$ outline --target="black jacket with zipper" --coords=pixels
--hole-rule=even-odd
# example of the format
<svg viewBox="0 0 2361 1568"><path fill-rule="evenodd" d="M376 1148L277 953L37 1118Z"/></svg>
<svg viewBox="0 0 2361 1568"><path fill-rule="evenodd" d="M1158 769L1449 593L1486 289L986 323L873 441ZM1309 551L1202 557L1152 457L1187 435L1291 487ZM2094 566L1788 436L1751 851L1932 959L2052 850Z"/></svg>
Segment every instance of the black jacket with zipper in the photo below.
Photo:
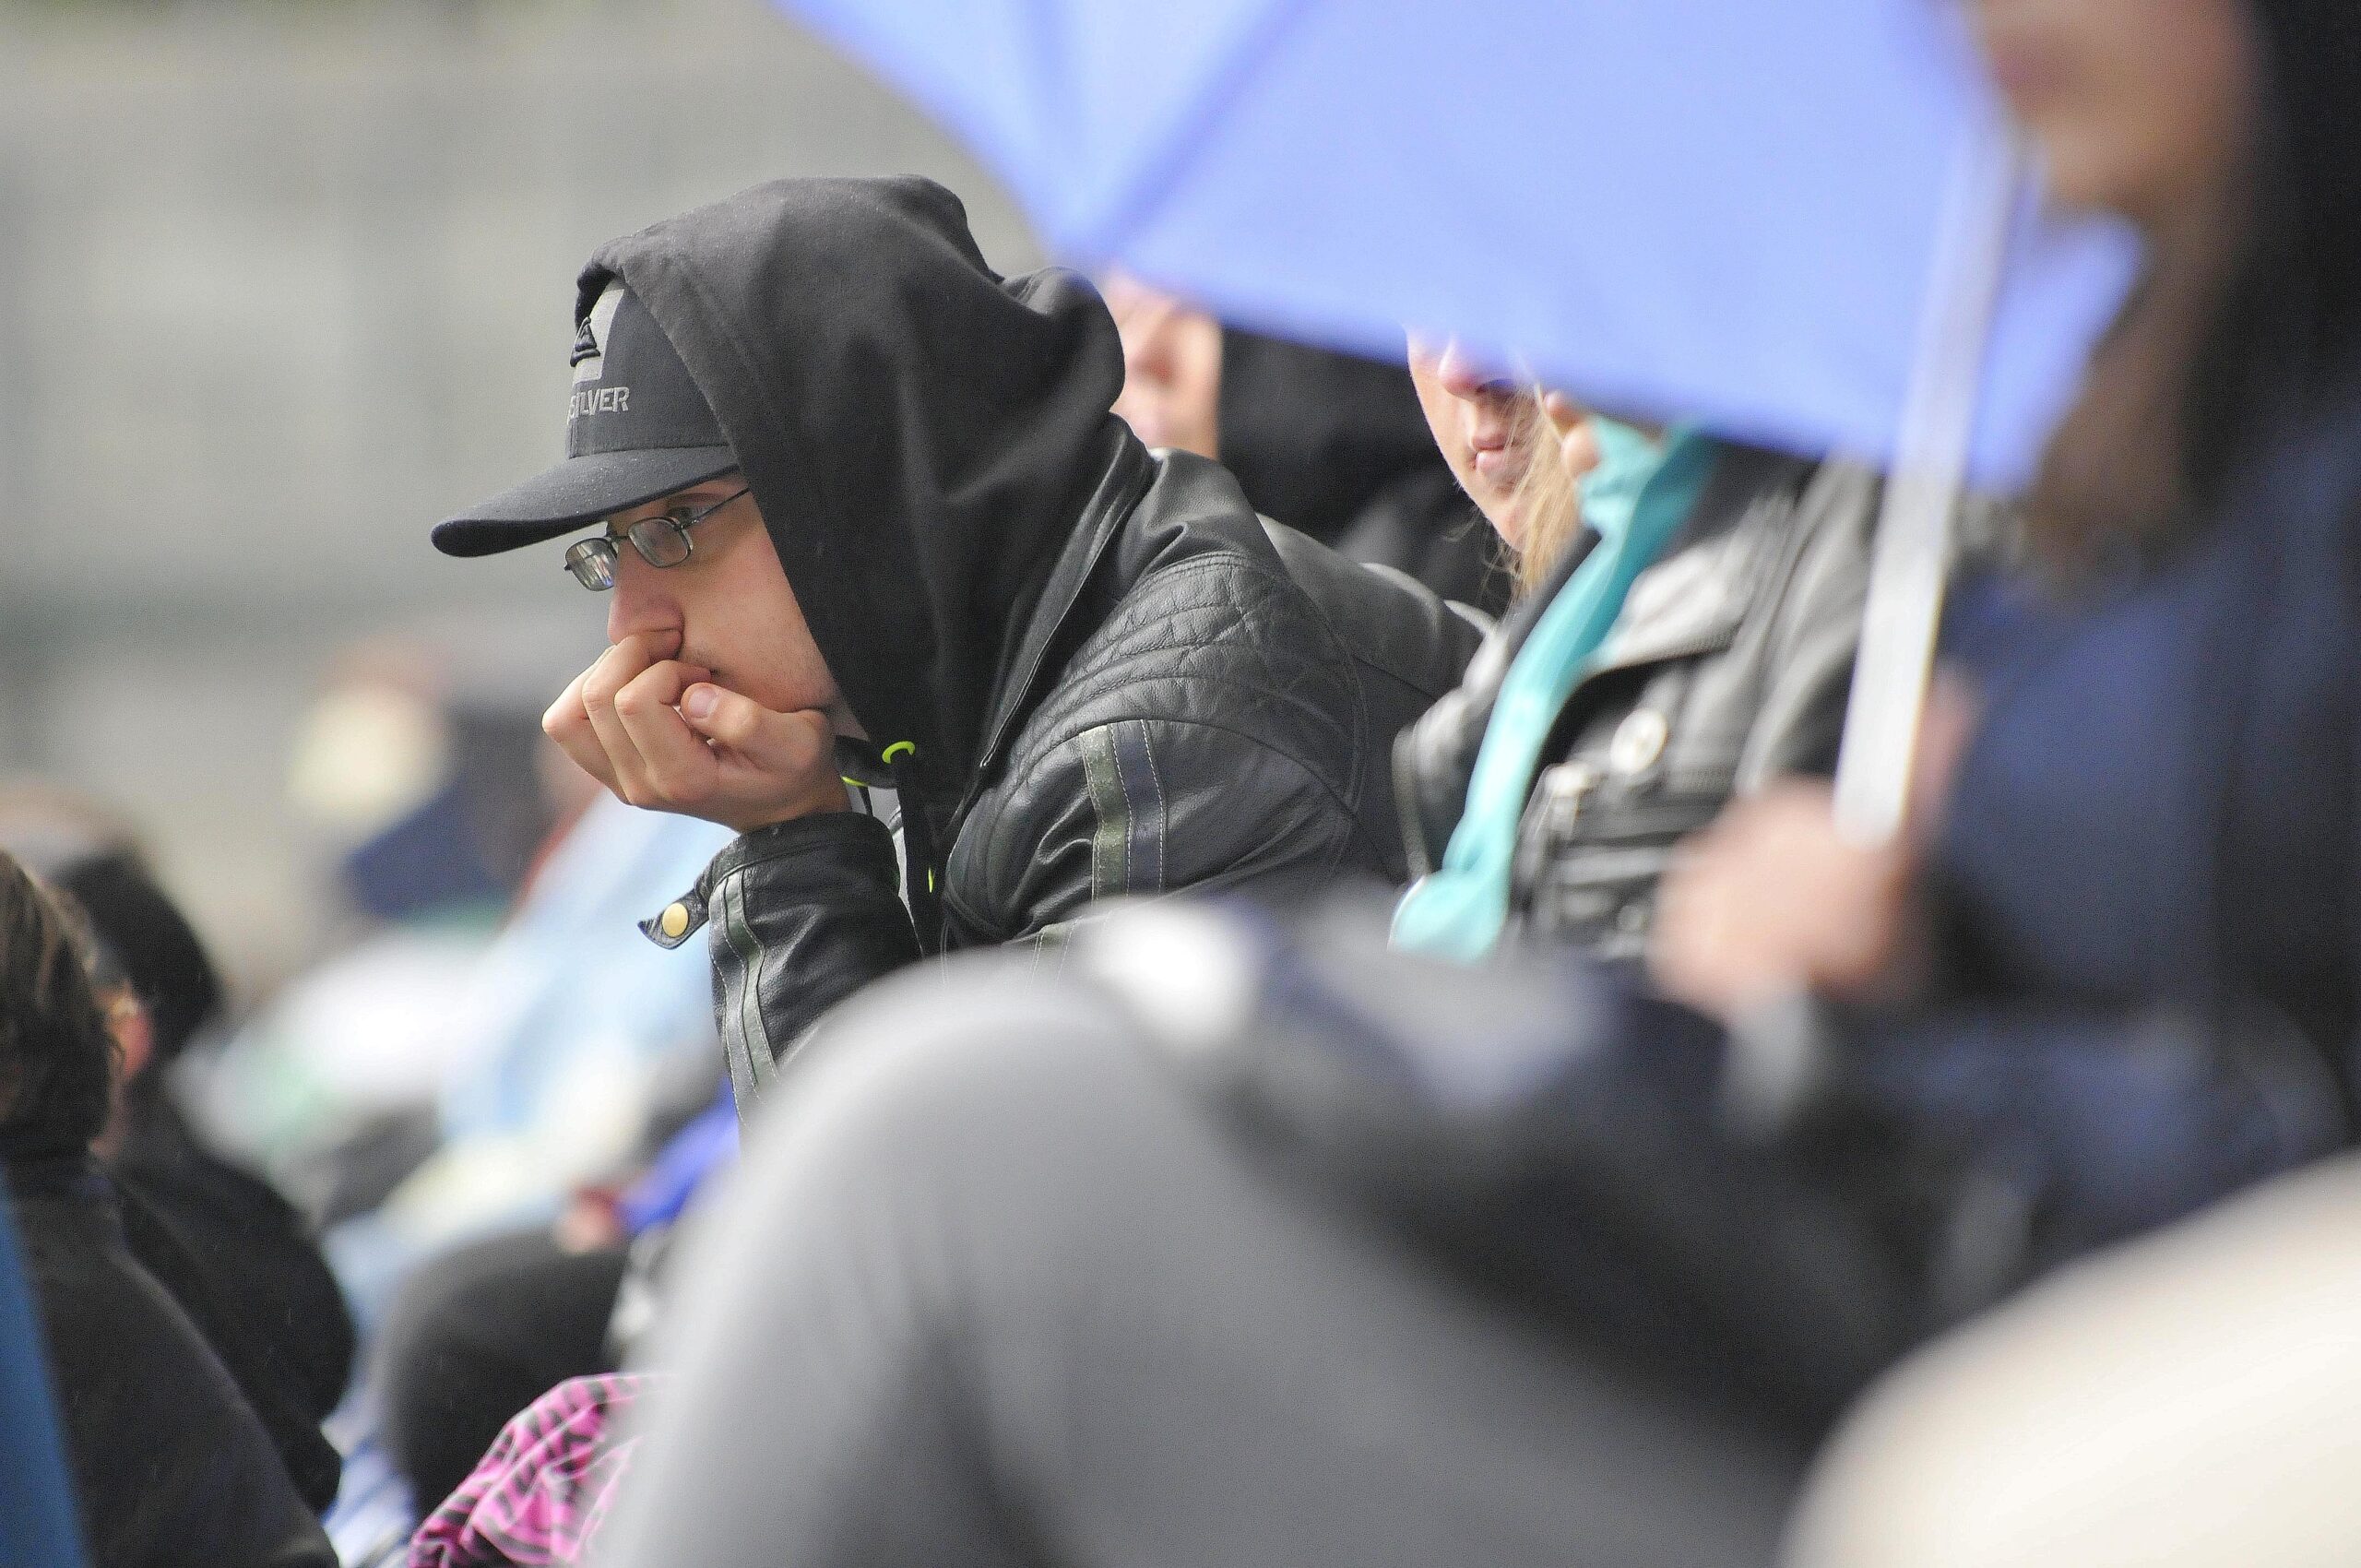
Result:
<svg viewBox="0 0 2361 1568"><path fill-rule="evenodd" d="M1469 620L1401 576L1362 567L1257 516L1226 469L1186 455L1151 454L1109 412L1123 374L1112 317L1086 281L1058 269L1003 280L978 254L955 197L928 181L777 181L602 247L581 278L581 312L619 275L655 316L710 404L755 494L809 630L896 789L911 854L898 873L893 832L854 811L808 816L741 836L650 934L675 944L709 921L720 1030L742 1111L815 1019L853 990L929 951L1053 939L1093 900L1194 887L1305 892L1340 877L1403 874L1389 761L1393 736L1455 682L1478 636Z"/></svg>

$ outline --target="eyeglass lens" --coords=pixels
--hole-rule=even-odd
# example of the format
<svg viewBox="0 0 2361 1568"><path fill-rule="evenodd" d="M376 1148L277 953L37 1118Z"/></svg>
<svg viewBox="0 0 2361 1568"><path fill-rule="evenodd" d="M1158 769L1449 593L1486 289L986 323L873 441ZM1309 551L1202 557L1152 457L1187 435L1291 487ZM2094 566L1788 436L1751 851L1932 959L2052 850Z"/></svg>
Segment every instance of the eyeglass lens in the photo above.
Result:
<svg viewBox="0 0 2361 1568"><path fill-rule="evenodd" d="M688 559L691 552L691 540L677 516L661 516L632 524L626 534L635 548L650 565L660 568L677 565Z"/></svg>
<svg viewBox="0 0 2361 1568"><path fill-rule="evenodd" d="M581 540L566 550L564 560L567 569L581 585L593 591L604 591L613 588L616 555L613 541L602 537Z"/></svg>

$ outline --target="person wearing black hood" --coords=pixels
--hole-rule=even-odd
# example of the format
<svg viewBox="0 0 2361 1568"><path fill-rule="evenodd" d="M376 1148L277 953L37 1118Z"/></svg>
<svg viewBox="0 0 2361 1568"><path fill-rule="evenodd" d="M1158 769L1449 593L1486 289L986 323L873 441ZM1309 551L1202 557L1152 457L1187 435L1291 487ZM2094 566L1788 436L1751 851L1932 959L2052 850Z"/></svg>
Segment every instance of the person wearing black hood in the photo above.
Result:
<svg viewBox="0 0 2361 1568"><path fill-rule="evenodd" d="M606 244L580 275L566 461L433 530L445 552L477 556L604 523L565 557L584 586L611 591L608 651L553 704L544 726L575 760L629 802L711 818L742 833L689 892L648 923L651 938L676 945L711 920L720 1030L742 1111L813 1021L854 989L929 952L1049 940L1095 899L1193 887L1306 892L1346 875L1401 877L1387 762L1394 733L1454 683L1477 633L1439 599L1260 521L1227 471L1187 454L1153 455L1109 412L1124 376L1115 322L1089 283L1056 268L1004 280L984 263L955 196L924 179L779 180ZM898 892L893 833L851 803L844 779L896 789L904 861Z"/></svg>

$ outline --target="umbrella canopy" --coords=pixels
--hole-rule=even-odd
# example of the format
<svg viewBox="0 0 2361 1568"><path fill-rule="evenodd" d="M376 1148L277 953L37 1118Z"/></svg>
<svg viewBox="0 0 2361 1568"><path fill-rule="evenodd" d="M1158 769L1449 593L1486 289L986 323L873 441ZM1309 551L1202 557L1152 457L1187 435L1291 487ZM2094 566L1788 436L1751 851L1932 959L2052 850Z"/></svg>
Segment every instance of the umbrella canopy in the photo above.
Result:
<svg viewBox="0 0 2361 1568"><path fill-rule="evenodd" d="M1018 196L1055 252L1083 266L1118 262L1240 325L1393 356L1404 327L1453 333L1613 412L1698 420L1726 434L1804 452L1893 459L1948 196L1998 122L1952 7L1934 0L786 0L787 7L901 86L970 144ZM2023 224L1993 320L1968 464L1980 481L2011 487L2026 478L2131 269L2130 240L2095 225Z"/></svg>

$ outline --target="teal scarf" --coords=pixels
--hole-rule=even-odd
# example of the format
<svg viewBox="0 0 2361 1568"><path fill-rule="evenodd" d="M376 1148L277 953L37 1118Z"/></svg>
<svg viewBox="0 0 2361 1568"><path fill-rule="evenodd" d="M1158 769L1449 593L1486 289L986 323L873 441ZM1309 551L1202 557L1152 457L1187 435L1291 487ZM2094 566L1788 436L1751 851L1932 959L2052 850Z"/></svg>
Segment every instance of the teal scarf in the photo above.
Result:
<svg viewBox="0 0 2361 1568"><path fill-rule="evenodd" d="M1718 450L1712 439L1684 428L1673 431L1660 446L1627 425L1594 419L1602 458L1579 485L1583 521L1600 540L1539 616L1503 679L1471 774L1465 803L1439 868L1412 885L1397 907L1393 925L1394 945L1472 964L1489 955L1506 924L1517 831L1546 742L1569 695L1614 626L1631 584L1688 517L1714 465Z"/></svg>

